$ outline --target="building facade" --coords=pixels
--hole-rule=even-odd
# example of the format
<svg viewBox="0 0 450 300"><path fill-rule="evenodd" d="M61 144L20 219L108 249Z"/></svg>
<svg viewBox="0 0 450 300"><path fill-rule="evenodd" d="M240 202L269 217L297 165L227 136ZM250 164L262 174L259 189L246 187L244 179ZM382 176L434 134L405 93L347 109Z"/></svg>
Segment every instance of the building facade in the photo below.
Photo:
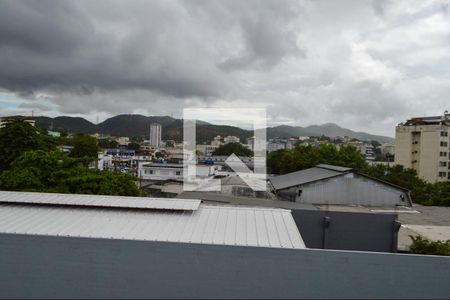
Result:
<svg viewBox="0 0 450 300"><path fill-rule="evenodd" d="M150 126L150 145L154 147L154 148L158 148L161 147L161 142L162 132L161 125L157 123L152 123Z"/></svg>
<svg viewBox="0 0 450 300"><path fill-rule="evenodd" d="M396 128L395 151L395 163L405 167L415 169L420 177L429 182L441 182L450 180L449 142L450 122L450 114L444 112L443 116L413 118L403 123L399 124Z"/></svg>

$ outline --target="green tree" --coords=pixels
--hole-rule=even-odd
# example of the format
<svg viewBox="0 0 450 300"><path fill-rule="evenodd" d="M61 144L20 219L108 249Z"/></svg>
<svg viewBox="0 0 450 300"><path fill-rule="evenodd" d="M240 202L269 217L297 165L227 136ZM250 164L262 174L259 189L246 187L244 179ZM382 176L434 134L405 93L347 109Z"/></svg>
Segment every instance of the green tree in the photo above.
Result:
<svg viewBox="0 0 450 300"><path fill-rule="evenodd" d="M127 174L108 172L103 172L96 170L91 170L85 167L87 158L77 158L69 157L59 151L46 151L39 150L25 152L11 164L11 168L0 175L0 190L26 191L89 194L118 195L131 196L144 196L143 191L136 186L135 178Z"/></svg>
<svg viewBox="0 0 450 300"><path fill-rule="evenodd" d="M6 121L6 123L0 130L0 172L9 168L11 163L24 152L30 150L39 150L37 149L49 150L56 149L56 140L53 138L48 136L41 130L22 120L16 119L11 119Z"/></svg>
<svg viewBox="0 0 450 300"><path fill-rule="evenodd" d="M72 150L70 154L71 157L86 157L97 158L98 156L99 146L98 148L96 139L90 136L82 135L78 135L73 138L73 144L74 148Z"/></svg>
<svg viewBox="0 0 450 300"><path fill-rule="evenodd" d="M140 149L140 147L139 143L133 142L132 142L128 144L127 148L131 150L136 150L136 151Z"/></svg>
<svg viewBox="0 0 450 300"><path fill-rule="evenodd" d="M108 139L99 139L98 142L98 146L103 149L112 148L118 148L119 145L117 141Z"/></svg>
<svg viewBox="0 0 450 300"><path fill-rule="evenodd" d="M292 151L286 150L280 150L270 153L267 158L267 164L270 169L269 171L275 174L283 174L313 167L319 164L327 164L350 167L359 170L367 166L365 159L361 153L356 148L349 146L342 146L338 151L335 146L330 144L323 144L318 147L314 147L310 145L306 146L296 146Z"/></svg>
<svg viewBox="0 0 450 300"><path fill-rule="evenodd" d="M253 156L253 152L247 148L245 148L242 144L238 143L227 143L227 144L219 146L213 153L213 155L230 155L234 153L235 155L240 156L245 156L249 157Z"/></svg>

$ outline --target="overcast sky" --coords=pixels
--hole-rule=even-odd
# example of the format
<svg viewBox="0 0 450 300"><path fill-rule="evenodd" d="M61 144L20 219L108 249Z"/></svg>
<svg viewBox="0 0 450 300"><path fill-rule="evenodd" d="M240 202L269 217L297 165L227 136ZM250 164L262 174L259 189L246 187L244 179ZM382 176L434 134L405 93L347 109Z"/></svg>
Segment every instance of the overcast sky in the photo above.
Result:
<svg viewBox="0 0 450 300"><path fill-rule="evenodd" d="M270 125L285 124L302 126L332 122L354 130L393 136L396 124L412 116L439 115L450 108L450 22L449 1L404 0L382 1L226 1L44 1L0 0L0 115L26 114L54 116L61 115L82 116L94 122L120 113L138 113L146 115L170 115L180 117L184 107L267 107Z"/></svg>

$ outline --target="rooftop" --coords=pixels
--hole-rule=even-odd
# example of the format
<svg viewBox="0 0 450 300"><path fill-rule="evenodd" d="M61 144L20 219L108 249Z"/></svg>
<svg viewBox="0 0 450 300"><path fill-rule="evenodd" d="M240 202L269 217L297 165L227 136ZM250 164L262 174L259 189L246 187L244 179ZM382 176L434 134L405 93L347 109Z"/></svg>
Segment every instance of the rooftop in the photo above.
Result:
<svg viewBox="0 0 450 300"><path fill-rule="evenodd" d="M329 178L342 175L344 171L333 170L329 168L319 167L325 165L319 165L319 166L290 173L269 178L270 183L271 183L275 190L278 190L300 185L307 183Z"/></svg>
<svg viewBox="0 0 450 300"><path fill-rule="evenodd" d="M236 246L245 246L279 248L304 249L305 245L289 210L272 208L252 207L240 207L228 205L213 205L199 204L199 200L155 198L135 198L116 196L106 196L7 192L0 192L0 234L18 234L134 240L205 244ZM173 207L186 207L186 209L173 209ZM121 201L121 205L114 204Z"/></svg>
<svg viewBox="0 0 450 300"><path fill-rule="evenodd" d="M406 121L403 125L407 126L422 125L428 125L437 124L450 125L450 114L446 113L443 114L445 115L440 116L420 117L414 117Z"/></svg>

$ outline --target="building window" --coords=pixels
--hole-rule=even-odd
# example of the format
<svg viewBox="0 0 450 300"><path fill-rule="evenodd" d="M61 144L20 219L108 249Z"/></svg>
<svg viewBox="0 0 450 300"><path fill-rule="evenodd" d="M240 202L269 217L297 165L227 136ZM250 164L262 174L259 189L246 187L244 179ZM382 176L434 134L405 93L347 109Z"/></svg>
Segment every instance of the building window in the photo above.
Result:
<svg viewBox="0 0 450 300"><path fill-rule="evenodd" d="M149 170L149 172L148 170L149 174L153 174L153 170Z"/></svg>
<svg viewBox="0 0 450 300"><path fill-rule="evenodd" d="M441 150L440 155L442 157L447 157L447 152L442 152Z"/></svg>
<svg viewBox="0 0 450 300"><path fill-rule="evenodd" d="M181 171L176 171L176 175L181 175Z"/></svg>
<svg viewBox="0 0 450 300"><path fill-rule="evenodd" d="M447 166L447 162L441 162L443 161L439 162L439 166L442 167L446 167Z"/></svg>
<svg viewBox="0 0 450 300"><path fill-rule="evenodd" d="M443 137L447 137L448 136L448 132L444 131L441 131L441 136Z"/></svg>
<svg viewBox="0 0 450 300"><path fill-rule="evenodd" d="M439 177L446 177L447 175L447 173L445 172L439 172Z"/></svg>
<svg viewBox="0 0 450 300"><path fill-rule="evenodd" d="M441 141L440 144L441 147L447 147L448 146L448 142L445 142Z"/></svg>

